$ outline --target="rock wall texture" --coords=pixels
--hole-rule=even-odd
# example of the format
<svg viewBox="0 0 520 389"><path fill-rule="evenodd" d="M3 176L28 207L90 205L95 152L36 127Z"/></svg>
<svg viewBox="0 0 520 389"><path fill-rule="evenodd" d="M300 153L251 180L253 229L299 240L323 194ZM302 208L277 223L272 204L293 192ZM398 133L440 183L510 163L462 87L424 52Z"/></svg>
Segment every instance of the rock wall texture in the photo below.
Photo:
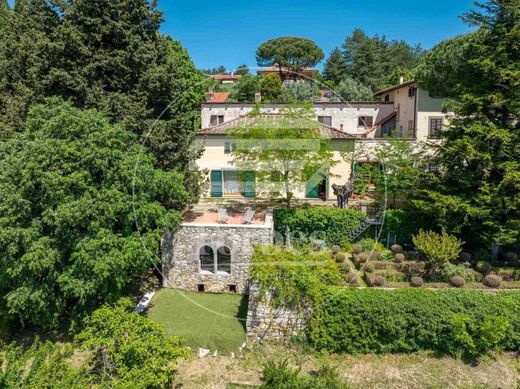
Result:
<svg viewBox="0 0 520 389"><path fill-rule="evenodd" d="M251 282L249 289L249 298L247 318L246 322L247 342L275 341L280 342L287 342L290 338L303 332L305 327L306 322L305 318L309 312L303 312L299 313L293 309L285 308L273 308L271 305L271 296L267 293L261 297L260 292L260 287L258 283Z"/></svg>
<svg viewBox="0 0 520 389"><path fill-rule="evenodd" d="M234 292L247 295L248 290L249 268L254 247L258 244L271 244L273 240L272 222L261 225L237 225L193 224L187 223L180 226L178 230L163 237L161 246L163 273L163 286L198 291L202 284L204 292ZM231 267L229 273L220 271L213 272L201 270L199 255L202 246L211 246L216 254L219 247L226 246L231 250Z"/></svg>

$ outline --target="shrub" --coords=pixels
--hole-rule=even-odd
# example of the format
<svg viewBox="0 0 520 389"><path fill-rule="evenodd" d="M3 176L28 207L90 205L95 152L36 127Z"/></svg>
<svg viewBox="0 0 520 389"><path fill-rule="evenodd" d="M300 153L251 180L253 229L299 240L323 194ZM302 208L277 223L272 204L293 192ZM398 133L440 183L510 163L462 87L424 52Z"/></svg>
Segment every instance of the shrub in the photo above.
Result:
<svg viewBox="0 0 520 389"><path fill-rule="evenodd" d="M373 274L365 273L365 280L369 286L378 287L379 287L383 286L385 282L385 278L382 276L377 274Z"/></svg>
<svg viewBox="0 0 520 389"><path fill-rule="evenodd" d="M437 277L439 281L444 282L450 282L451 278L457 276L462 277L467 283L471 283L476 282L474 272L466 265L462 264L458 265L455 265L448 263L439 268L437 273Z"/></svg>
<svg viewBox="0 0 520 389"><path fill-rule="evenodd" d="M423 350L432 350L450 353L460 347L460 340L453 332L453 320L458 315L468 316L466 327L473 342L484 341L488 346L478 349L478 353L493 349L516 350L520 349L520 291L505 291L490 293L481 290L463 289L447 289L431 290L424 288L406 288L389 291L369 288L361 289L345 289L329 288L321 296L314 308L306 328L306 335L309 342L315 349L344 353L376 353L389 352L408 353ZM487 330L490 323L500 324L501 329L495 338L490 338L491 332ZM506 321L510 324L505 328L501 325Z"/></svg>
<svg viewBox="0 0 520 389"><path fill-rule="evenodd" d="M385 250L382 252L380 252L379 260L384 261L392 261L394 260L394 256L392 252L389 250Z"/></svg>
<svg viewBox="0 0 520 389"><path fill-rule="evenodd" d="M273 299L272 303L275 307L284 306L292 306L298 309L304 304L316 297L326 285L337 285L342 284L342 275L339 267L327 252L316 253L308 250L286 249L273 245L269 246L257 246L254 251L250 271L251 278L260 284L260 296L272 290L281 291Z"/></svg>
<svg viewBox="0 0 520 389"><path fill-rule="evenodd" d="M290 209L276 208L274 211L274 222L275 230L285 238L287 226L292 233L298 232L307 237L315 237L319 234L319 239L322 239L330 245L340 244L349 233L359 228L365 217L361 212L352 209L326 208L296 208Z"/></svg>
<svg viewBox="0 0 520 389"><path fill-rule="evenodd" d="M340 265L341 270L345 273L349 273L351 269L351 265L347 262L342 262Z"/></svg>
<svg viewBox="0 0 520 389"><path fill-rule="evenodd" d="M502 350L502 343L510 325L509 321L502 316L495 318L486 317L482 320L472 320L468 315L458 314L453 317L451 324L452 329L450 341L446 343L446 352L458 358L466 357L475 359L488 353L493 350L498 351Z"/></svg>
<svg viewBox="0 0 520 389"><path fill-rule="evenodd" d="M357 260L359 264L361 264L366 263L369 258L369 254L365 252L361 252L357 257Z"/></svg>
<svg viewBox="0 0 520 389"><path fill-rule="evenodd" d="M339 253L335 255L335 258L336 262L341 263L345 262L346 258L346 255L343 253Z"/></svg>
<svg viewBox="0 0 520 389"><path fill-rule="evenodd" d="M412 244L412 235L416 234L421 229L430 229L434 227L431 219L428 215L424 215L419 212L415 211L399 209L394 210L389 210L385 211L385 221L382 227L381 236L386 238L390 232L397 234L396 235L396 241L402 244Z"/></svg>
<svg viewBox="0 0 520 389"><path fill-rule="evenodd" d="M423 278L419 277L412 277L410 281L410 286L415 287L421 287L424 283Z"/></svg>
<svg viewBox="0 0 520 389"><path fill-rule="evenodd" d="M486 275L490 273L491 271L491 265L488 263L490 262L482 261L478 261L475 267L477 271L478 271L484 275Z"/></svg>
<svg viewBox="0 0 520 389"><path fill-rule="evenodd" d="M465 283L465 279L463 277L459 276L454 276L450 278L449 283L451 286L455 287L460 288L464 287Z"/></svg>
<svg viewBox="0 0 520 389"><path fill-rule="evenodd" d="M510 262L517 262L518 260L518 255L516 253L512 252L506 252L504 255L504 257L505 261Z"/></svg>
<svg viewBox="0 0 520 389"><path fill-rule="evenodd" d="M363 248L360 244L356 244L352 246L352 253L355 254L359 254L363 252Z"/></svg>
<svg viewBox="0 0 520 389"><path fill-rule="evenodd" d="M347 284L353 286L357 286L358 284L358 274L355 272L350 271L347 275L346 274L345 280Z"/></svg>
<svg viewBox="0 0 520 389"><path fill-rule="evenodd" d="M341 243L341 250L348 253L352 252L352 245L348 240L344 239Z"/></svg>
<svg viewBox="0 0 520 389"><path fill-rule="evenodd" d="M280 362L268 361L264 366L263 373L261 379L260 389L282 389L286 388L303 389L317 389L321 388L334 389L348 389L347 385L341 382L335 369L325 365L321 366L319 370L315 374L309 375L302 375L299 369L293 369L289 368L288 361L284 360Z"/></svg>
<svg viewBox="0 0 520 389"><path fill-rule="evenodd" d="M369 262L370 263L367 263L364 267L364 271L370 273L374 272L375 269L374 264Z"/></svg>
<svg viewBox="0 0 520 389"><path fill-rule="evenodd" d="M486 276L485 276L483 280L484 285L485 285L492 288L496 288L500 287L502 280L498 275L490 274Z"/></svg>
<svg viewBox="0 0 520 389"><path fill-rule="evenodd" d="M461 252L459 256L459 260L462 262L471 262L471 258L472 258L470 253L466 252Z"/></svg>
<svg viewBox="0 0 520 389"><path fill-rule="evenodd" d="M413 241L417 248L427 257L428 261L432 263L433 266L437 266L454 260L458 257L461 250L461 246L463 243L457 238L448 234L444 231L440 234L431 231L425 232L421 230L418 234L413 236Z"/></svg>
<svg viewBox="0 0 520 389"><path fill-rule="evenodd" d="M395 244L391 246L391 251L395 254L399 254L403 253L403 248L402 246L398 244Z"/></svg>
<svg viewBox="0 0 520 389"><path fill-rule="evenodd" d="M375 250L368 252L369 260L371 260L376 261L380 259L381 255L379 251Z"/></svg>
<svg viewBox="0 0 520 389"><path fill-rule="evenodd" d="M405 257L404 254L400 253L396 253L398 254L395 254L395 262L397 263L401 263L405 261Z"/></svg>
<svg viewBox="0 0 520 389"><path fill-rule="evenodd" d="M333 254L337 254L341 251L341 247L338 245L333 245L331 248L331 250Z"/></svg>

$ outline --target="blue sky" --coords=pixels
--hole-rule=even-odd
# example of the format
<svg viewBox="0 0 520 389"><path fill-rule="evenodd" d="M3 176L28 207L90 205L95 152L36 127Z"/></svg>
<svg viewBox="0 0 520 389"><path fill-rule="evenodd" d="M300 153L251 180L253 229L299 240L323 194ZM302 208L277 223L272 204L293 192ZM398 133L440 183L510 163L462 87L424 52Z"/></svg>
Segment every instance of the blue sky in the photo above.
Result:
<svg viewBox="0 0 520 389"><path fill-rule="evenodd" d="M197 67L208 68L222 65L231 70L243 63L256 67L255 54L256 48L265 40L280 36L302 36L313 40L324 50L326 57L335 46L340 46L346 36L350 34L355 27L360 27L370 35L375 34L385 35L391 39L403 39L411 44L420 43L427 49L444 39L470 31L458 17L474 6L472 0L308 0L217 1L195 0L188 1L168 0L159 0L159 8L164 12L165 20L162 31L181 41L188 50Z"/></svg>

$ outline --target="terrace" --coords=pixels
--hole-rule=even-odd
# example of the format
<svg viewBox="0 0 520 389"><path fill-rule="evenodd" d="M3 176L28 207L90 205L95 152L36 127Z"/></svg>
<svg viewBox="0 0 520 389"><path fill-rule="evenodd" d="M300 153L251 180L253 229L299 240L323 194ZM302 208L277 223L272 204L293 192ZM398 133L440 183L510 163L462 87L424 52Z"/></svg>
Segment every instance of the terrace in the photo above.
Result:
<svg viewBox="0 0 520 389"><path fill-rule="evenodd" d="M262 206L249 207L247 204L235 203L233 204L199 204L192 209L183 213L182 218L184 225L210 225L233 226L256 226L254 227L264 226L268 227L272 225L272 209Z"/></svg>

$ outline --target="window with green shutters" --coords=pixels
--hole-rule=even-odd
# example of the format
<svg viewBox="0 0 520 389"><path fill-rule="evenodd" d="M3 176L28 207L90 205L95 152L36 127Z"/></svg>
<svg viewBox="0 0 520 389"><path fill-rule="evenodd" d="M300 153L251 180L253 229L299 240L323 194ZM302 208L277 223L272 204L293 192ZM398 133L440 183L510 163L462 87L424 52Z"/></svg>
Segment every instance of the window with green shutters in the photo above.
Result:
<svg viewBox="0 0 520 389"><path fill-rule="evenodd" d="M243 193L245 197L255 197L256 195L256 173L253 171L245 171L243 174L243 183L244 193Z"/></svg>
<svg viewBox="0 0 520 389"><path fill-rule="evenodd" d="M222 197L223 195L222 171L220 170L212 170L211 173L210 177L211 183L211 197Z"/></svg>

